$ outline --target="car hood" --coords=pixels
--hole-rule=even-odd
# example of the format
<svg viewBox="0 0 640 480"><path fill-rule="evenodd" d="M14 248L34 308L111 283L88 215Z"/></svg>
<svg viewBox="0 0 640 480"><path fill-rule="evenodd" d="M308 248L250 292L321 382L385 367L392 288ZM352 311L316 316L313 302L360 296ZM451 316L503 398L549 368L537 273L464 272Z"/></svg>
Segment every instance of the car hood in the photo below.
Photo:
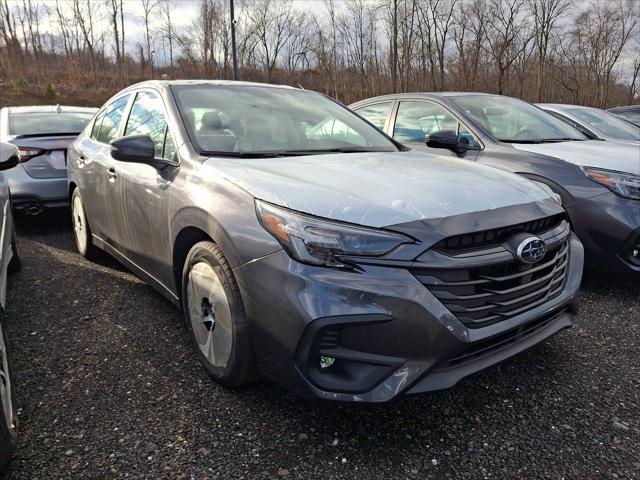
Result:
<svg viewBox="0 0 640 480"><path fill-rule="evenodd" d="M408 152L379 152L336 154L260 159L236 158L210 158L204 162L205 170L217 178L222 177L244 189L256 198L299 211L326 218L375 227L381 227L423 219L438 218L534 202L551 198L550 192L519 176L493 168L479 165L467 161L412 151Z"/></svg>
<svg viewBox="0 0 640 480"><path fill-rule="evenodd" d="M532 144L512 144L513 147L519 150L550 156L581 166L588 166L636 174L640 176L640 146L628 145L610 142L590 140L588 141L571 141L554 143Z"/></svg>

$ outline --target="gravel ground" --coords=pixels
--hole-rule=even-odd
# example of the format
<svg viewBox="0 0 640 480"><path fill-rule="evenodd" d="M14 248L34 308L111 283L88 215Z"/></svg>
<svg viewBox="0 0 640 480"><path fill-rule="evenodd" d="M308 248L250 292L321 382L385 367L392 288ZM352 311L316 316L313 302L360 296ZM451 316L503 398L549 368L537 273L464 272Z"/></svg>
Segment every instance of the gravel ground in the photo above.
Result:
<svg viewBox="0 0 640 480"><path fill-rule="evenodd" d="M387 405L346 405L309 403L266 381L232 392L212 383L198 363L177 309L114 261L91 264L77 255L66 217L48 216L21 227L23 271L9 280L7 324L14 364L14 386L20 411L20 438L18 450L4 477L14 479L59 478L187 478L232 479L277 478L300 479L551 478L555 479L640 478L640 360L639 355L640 281L592 273L585 277L579 326L501 365L466 380L449 391L404 398Z"/></svg>

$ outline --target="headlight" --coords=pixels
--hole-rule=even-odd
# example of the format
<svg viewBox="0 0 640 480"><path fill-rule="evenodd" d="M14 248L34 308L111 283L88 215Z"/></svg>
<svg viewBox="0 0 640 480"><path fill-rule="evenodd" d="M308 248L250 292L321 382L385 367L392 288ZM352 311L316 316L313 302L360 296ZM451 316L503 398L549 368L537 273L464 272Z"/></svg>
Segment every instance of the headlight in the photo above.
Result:
<svg viewBox="0 0 640 480"><path fill-rule="evenodd" d="M256 199L256 209L258 218L264 228L274 236L293 259L309 264L345 268L351 268L348 264L340 260L340 256L380 256L388 253L398 246L404 243L413 243L412 239L402 234L356 226L322 219L306 215L261 201Z"/></svg>
<svg viewBox="0 0 640 480"><path fill-rule="evenodd" d="M628 173L614 171L589 167L583 167L584 173L592 180L605 186L618 195L628 198L640 200L640 176Z"/></svg>

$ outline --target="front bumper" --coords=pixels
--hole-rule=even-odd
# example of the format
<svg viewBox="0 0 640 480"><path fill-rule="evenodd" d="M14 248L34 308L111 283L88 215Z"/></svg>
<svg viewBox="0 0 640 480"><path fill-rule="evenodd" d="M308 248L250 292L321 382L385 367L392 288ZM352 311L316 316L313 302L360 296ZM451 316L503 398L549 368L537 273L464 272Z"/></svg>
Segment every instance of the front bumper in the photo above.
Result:
<svg viewBox="0 0 640 480"><path fill-rule="evenodd" d="M573 227L583 244L586 252L585 261L588 266L600 269L613 271L640 272L640 257L634 257L633 253L635 249L640 249L640 201L621 197L611 192L606 193L566 206L572 222Z"/></svg>
<svg viewBox="0 0 640 480"><path fill-rule="evenodd" d="M366 265L363 274L304 265L290 259L285 252L280 251L236 268L235 273L239 283L252 329L255 350L261 371L268 377L300 393L333 400L378 402L390 400L399 395L424 392L450 387L466 376L495 364L574 324L575 313L570 303L578 292L583 265L583 247L573 234L570 241L569 268L562 292L551 300L521 314L484 327L470 328L456 319L430 291L405 269ZM330 368L321 369L318 360L322 353L330 352L336 362Z"/></svg>

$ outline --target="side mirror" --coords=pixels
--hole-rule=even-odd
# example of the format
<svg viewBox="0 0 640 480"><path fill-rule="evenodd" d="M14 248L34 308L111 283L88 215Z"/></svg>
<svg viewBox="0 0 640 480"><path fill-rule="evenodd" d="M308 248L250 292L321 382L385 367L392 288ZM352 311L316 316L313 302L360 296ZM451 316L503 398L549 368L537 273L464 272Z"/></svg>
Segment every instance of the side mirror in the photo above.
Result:
<svg viewBox="0 0 640 480"><path fill-rule="evenodd" d="M111 156L115 159L120 161L138 163L142 163L151 164L155 159L155 149L153 141L149 136L141 135L136 135L132 136L127 136L111 141Z"/></svg>
<svg viewBox="0 0 640 480"><path fill-rule="evenodd" d="M111 155L114 159L125 162L138 163L146 164L158 169L162 169L169 165L175 165L172 161L159 158L155 159L155 147L151 137L144 135L133 135L119 138L111 141Z"/></svg>
<svg viewBox="0 0 640 480"><path fill-rule="evenodd" d="M433 148L445 148L459 154L471 149L469 145L462 143L457 133L451 130L443 130L441 131L435 132L429 135L426 140L426 146Z"/></svg>
<svg viewBox="0 0 640 480"><path fill-rule="evenodd" d="M19 154L17 149L13 144L0 143L0 171L7 170L16 166L19 162Z"/></svg>

